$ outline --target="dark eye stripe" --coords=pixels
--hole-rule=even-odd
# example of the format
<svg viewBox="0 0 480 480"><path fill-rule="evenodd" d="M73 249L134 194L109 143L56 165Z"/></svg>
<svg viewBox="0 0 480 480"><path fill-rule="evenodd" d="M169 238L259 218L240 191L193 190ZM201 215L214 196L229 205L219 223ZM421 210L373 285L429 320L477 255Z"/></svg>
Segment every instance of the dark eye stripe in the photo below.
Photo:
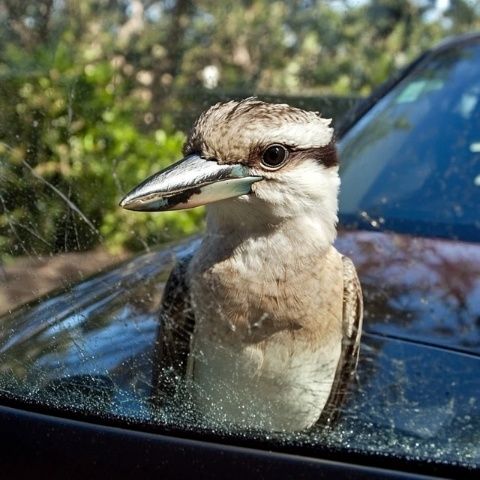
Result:
<svg viewBox="0 0 480 480"><path fill-rule="evenodd" d="M291 160L296 162L308 159L313 160L327 168L333 167L339 165L339 160L336 149L335 142L333 141L328 144L322 147L302 149L296 149L291 152Z"/></svg>

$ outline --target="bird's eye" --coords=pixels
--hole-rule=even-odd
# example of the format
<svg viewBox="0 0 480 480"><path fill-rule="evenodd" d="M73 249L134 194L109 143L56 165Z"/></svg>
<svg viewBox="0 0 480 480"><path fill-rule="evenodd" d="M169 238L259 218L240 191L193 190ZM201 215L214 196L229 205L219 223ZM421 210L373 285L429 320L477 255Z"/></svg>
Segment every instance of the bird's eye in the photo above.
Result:
<svg viewBox="0 0 480 480"><path fill-rule="evenodd" d="M263 166L269 169L277 169L284 165L289 155L289 151L282 145L276 144L270 146L264 151L261 162Z"/></svg>

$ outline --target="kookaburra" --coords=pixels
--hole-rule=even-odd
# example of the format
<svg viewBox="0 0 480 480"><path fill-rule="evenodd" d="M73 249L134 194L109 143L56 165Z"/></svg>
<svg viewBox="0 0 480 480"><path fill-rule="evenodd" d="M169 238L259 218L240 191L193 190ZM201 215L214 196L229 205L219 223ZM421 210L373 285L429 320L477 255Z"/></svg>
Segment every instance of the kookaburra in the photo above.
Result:
<svg viewBox="0 0 480 480"><path fill-rule="evenodd" d="M156 351L155 394L161 404L164 396L175 394L176 384L186 381L195 410L208 422L224 422L234 426L277 431L301 430L330 419L356 366L362 325L362 297L360 285L352 262L333 247L336 231L339 181L338 164L331 121L317 114L283 104L271 104L251 98L213 105L198 118L185 144L183 160L150 177L128 194L120 203L123 208L140 211L160 211L182 209L208 204L206 232L198 249L189 259L176 264L165 287Z"/></svg>

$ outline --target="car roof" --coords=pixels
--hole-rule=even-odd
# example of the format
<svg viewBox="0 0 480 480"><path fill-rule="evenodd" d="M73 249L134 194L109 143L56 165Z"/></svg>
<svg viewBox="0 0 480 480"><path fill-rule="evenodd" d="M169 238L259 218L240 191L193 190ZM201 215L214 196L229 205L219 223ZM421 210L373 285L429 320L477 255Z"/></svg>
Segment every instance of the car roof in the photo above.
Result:
<svg viewBox="0 0 480 480"><path fill-rule="evenodd" d="M421 64L428 61L433 56L441 52L460 45L466 44L480 40L480 32L472 32L462 35L449 37L439 42L436 46L426 50L415 59L404 67L393 74L388 80L381 84L367 97L354 106L351 110L346 113L336 127L336 134L339 141L350 128L374 106L377 102Z"/></svg>

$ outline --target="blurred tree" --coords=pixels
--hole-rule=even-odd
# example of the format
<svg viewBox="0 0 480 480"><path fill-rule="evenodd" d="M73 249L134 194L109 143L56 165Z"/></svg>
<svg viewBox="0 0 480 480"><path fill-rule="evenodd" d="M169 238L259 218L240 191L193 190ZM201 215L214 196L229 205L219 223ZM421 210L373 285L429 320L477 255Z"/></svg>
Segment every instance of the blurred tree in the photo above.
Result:
<svg viewBox="0 0 480 480"><path fill-rule="evenodd" d="M122 194L149 174L177 159L184 139L183 133L147 127L151 122L150 102L151 96L149 72L129 63L127 55L119 54L117 45L126 39L126 27L130 21L127 1L123 9L111 2L65 2L63 11L52 10L50 0L42 0L31 6L18 7L16 2L5 2L2 12L13 26L2 40L7 45L1 54L0 143L0 245L3 255L34 254L86 249L102 242L111 247L143 248L148 243L153 243L194 231L202 214L194 211L181 216L169 214L162 216L130 215L118 208L118 201ZM122 35L114 35L119 24Z"/></svg>
<svg viewBox="0 0 480 480"><path fill-rule="evenodd" d="M480 1L476 0L450 0L449 5L445 12L445 17L450 23L450 33L462 33L468 30L478 29L480 25L479 19L480 15Z"/></svg>

